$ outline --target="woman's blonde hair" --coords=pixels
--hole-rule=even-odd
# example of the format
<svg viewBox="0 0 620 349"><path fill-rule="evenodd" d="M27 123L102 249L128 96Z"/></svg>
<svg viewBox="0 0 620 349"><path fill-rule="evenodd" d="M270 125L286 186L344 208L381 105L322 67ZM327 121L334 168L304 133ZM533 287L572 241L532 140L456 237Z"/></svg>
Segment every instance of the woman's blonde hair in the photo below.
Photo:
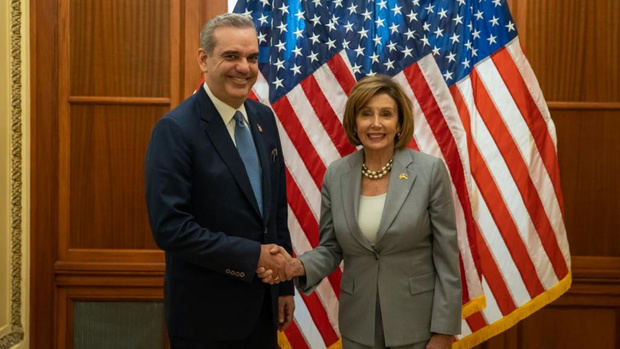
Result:
<svg viewBox="0 0 620 349"><path fill-rule="evenodd" d="M405 148L413 137L413 124L412 103L404 93L399 85L387 76L379 74L365 77L355 84L346 103L345 111L343 119L343 126L350 143L356 146L361 144L356 131L356 119L359 112L368 103L370 99L379 94L386 94L392 98L396 103L398 111L398 122L400 127L400 131L395 138L395 148Z"/></svg>

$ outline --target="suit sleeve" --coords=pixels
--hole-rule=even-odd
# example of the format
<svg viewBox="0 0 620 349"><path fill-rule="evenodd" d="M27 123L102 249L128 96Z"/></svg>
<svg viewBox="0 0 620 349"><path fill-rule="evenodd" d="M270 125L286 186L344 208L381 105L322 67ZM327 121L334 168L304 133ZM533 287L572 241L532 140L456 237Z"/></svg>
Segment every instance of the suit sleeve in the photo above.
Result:
<svg viewBox="0 0 620 349"><path fill-rule="evenodd" d="M436 276L432 309L431 332L446 334L460 334L461 318L462 296L459 262L459 255L454 208L452 200L450 180L443 161L437 158L433 165L431 177L431 193L429 207L432 235L432 256L436 272Z"/></svg>
<svg viewBox="0 0 620 349"><path fill-rule="evenodd" d="M169 254L213 271L231 276L229 270L235 270L236 278L249 282L254 278L261 245L256 241L228 235L222 232L211 231L199 225L193 213L192 202L192 145L188 137L173 118L164 117L156 124L146 153L145 166L146 201L150 224L157 245Z"/></svg>
<svg viewBox="0 0 620 349"><path fill-rule="evenodd" d="M330 185L331 181L330 170L328 167L323 183L321 193L322 194L319 235L319 245L314 249L305 253L298 258L303 262L306 275L295 279L296 283L300 290L307 294L311 293L323 278L329 275L340 263L342 259L342 250L337 240L334 229L331 205Z"/></svg>

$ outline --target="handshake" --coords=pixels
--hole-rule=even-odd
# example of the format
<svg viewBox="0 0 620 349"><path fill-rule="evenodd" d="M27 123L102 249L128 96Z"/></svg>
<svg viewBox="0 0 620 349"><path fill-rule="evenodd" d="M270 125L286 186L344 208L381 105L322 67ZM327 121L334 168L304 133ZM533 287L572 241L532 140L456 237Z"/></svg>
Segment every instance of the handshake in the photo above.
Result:
<svg viewBox="0 0 620 349"><path fill-rule="evenodd" d="M291 280L293 277L305 275L305 270L302 262L298 259L293 257L281 246L274 244L261 245L260 255L256 272L258 277L261 278L264 283L273 284L278 284L279 282Z"/></svg>

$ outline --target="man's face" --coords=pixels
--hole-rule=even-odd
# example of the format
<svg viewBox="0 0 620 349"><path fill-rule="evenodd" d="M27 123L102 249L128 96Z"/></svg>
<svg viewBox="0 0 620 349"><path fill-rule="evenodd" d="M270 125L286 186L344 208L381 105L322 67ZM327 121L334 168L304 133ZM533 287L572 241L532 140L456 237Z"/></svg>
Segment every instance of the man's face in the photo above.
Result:
<svg viewBox="0 0 620 349"><path fill-rule="evenodd" d="M258 45L255 31L251 28L219 27L214 30L215 46L210 56L203 50L199 49L199 61L200 67L205 76L205 80L211 91L216 97L235 108L239 107L245 100L257 78L258 70Z"/></svg>

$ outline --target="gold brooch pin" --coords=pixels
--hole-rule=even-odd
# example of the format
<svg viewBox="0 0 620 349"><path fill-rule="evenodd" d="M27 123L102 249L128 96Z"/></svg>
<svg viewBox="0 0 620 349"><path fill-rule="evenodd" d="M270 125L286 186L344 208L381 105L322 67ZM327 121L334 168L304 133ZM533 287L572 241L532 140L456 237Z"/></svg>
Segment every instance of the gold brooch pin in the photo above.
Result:
<svg viewBox="0 0 620 349"><path fill-rule="evenodd" d="M405 173L401 173L399 176L399 180L407 180L408 178L408 177Z"/></svg>

